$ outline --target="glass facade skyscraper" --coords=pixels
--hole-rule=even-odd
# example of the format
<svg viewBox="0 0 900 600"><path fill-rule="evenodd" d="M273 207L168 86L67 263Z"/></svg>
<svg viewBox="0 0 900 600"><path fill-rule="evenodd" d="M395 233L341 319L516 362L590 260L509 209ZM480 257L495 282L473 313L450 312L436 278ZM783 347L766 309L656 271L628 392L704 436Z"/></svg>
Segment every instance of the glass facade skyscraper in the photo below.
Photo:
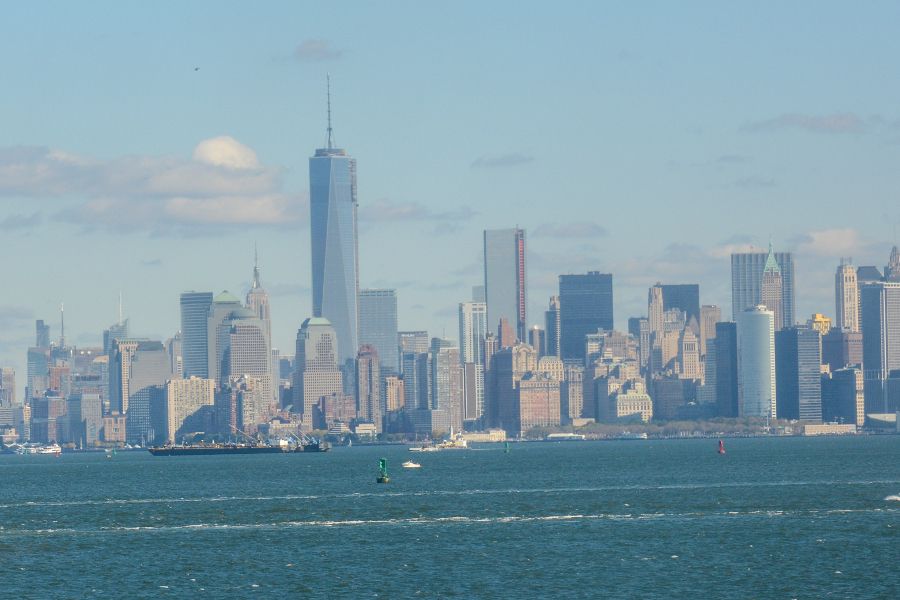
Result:
<svg viewBox="0 0 900 600"><path fill-rule="evenodd" d="M775 333L777 408L777 417L781 418L811 422L822 422L821 346L820 332L814 329L805 327L789 327Z"/></svg>
<svg viewBox="0 0 900 600"><path fill-rule="evenodd" d="M685 312L685 322L689 324L692 318L696 320L698 328L699 327L700 317L699 284L660 284L662 290L663 310L677 309ZM700 333L698 329L695 333Z"/></svg>
<svg viewBox="0 0 900 600"><path fill-rule="evenodd" d="M358 250L356 161L342 149L333 148L329 142L328 147L317 149L309 161L313 316L327 319L335 330L340 364L356 358L358 347Z"/></svg>
<svg viewBox="0 0 900 600"><path fill-rule="evenodd" d="M744 309L763 303L762 291L763 274L769 254L764 252L758 253L736 253L731 255L732 297L732 316L735 321ZM792 326L795 322L794 303L795 297L794 274L794 261L791 253L773 252L774 261L777 265L781 275L781 297L780 302L782 306L781 317L785 326Z"/></svg>
<svg viewBox="0 0 900 600"><path fill-rule="evenodd" d="M717 411L719 416L733 418L739 415L737 343L737 331L736 324L732 322L718 322L715 326L716 335L715 340L715 384Z"/></svg>
<svg viewBox="0 0 900 600"><path fill-rule="evenodd" d="M613 331L613 306L612 275L595 272L585 274L559 275L560 350L562 359L585 359L585 336L590 333L595 333L599 330Z"/></svg>
<svg viewBox="0 0 900 600"><path fill-rule="evenodd" d="M514 330L518 339L522 341L526 340L526 287L525 232L521 229L484 230L484 259L485 293L487 307L488 329L496 331L501 318L505 318Z"/></svg>
<svg viewBox="0 0 900 600"><path fill-rule="evenodd" d="M359 344L364 345L371 345L376 349L380 364L380 372L382 376L399 373L398 318L396 290L392 289L362 289L359 295Z"/></svg>
<svg viewBox="0 0 900 600"><path fill-rule="evenodd" d="M213 292L197 292L189 291L181 294L180 299L182 342L182 356L183 374L186 379L192 376L207 378L209 374L207 320L210 307L213 301Z"/></svg>
<svg viewBox="0 0 900 600"><path fill-rule="evenodd" d="M756 306L744 310L738 315L737 326L738 369L740 416L775 417L777 404L776 387L776 375L774 333L774 313L763 306Z"/></svg>

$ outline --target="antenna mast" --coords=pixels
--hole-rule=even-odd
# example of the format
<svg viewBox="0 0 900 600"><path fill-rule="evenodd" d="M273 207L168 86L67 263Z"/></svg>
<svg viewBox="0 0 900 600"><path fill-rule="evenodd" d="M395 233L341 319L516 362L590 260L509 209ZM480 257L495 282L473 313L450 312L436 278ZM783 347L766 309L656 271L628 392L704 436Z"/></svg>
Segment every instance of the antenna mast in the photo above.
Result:
<svg viewBox="0 0 900 600"><path fill-rule="evenodd" d="M327 90L327 149L333 149L333 136L331 112L330 87L330 74L326 74Z"/></svg>

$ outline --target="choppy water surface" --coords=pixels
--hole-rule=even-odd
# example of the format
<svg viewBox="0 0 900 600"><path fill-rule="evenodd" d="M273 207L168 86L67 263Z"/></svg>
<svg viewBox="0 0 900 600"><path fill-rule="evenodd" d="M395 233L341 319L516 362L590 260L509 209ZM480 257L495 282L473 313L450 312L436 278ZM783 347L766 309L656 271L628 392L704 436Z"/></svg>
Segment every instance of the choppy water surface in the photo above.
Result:
<svg viewBox="0 0 900 600"><path fill-rule="evenodd" d="M690 440L514 444L507 455L499 447L412 455L403 447L342 447L326 454L213 457L153 457L145 452L51 456L0 456L0 589L6 598L208 596L212 597L335 596L372 597L690 597L821 598L900 597L900 436L848 438L726 440L727 455L717 456L715 440ZM375 484L377 458L387 456L393 481L387 485ZM405 471L399 465L412 456L423 468Z"/></svg>

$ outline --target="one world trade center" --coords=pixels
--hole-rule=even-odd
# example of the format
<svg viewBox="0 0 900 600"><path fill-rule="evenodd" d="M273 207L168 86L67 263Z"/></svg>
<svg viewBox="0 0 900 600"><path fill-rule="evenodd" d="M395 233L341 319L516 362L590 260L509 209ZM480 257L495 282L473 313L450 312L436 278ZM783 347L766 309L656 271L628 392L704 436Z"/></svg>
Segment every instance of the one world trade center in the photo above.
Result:
<svg viewBox="0 0 900 600"><path fill-rule="evenodd" d="M355 358L358 347L358 253L356 161L347 155L345 150L333 147L329 88L327 143L325 148L319 148L309 160L313 316L328 318L336 332L340 365L345 365L348 359Z"/></svg>

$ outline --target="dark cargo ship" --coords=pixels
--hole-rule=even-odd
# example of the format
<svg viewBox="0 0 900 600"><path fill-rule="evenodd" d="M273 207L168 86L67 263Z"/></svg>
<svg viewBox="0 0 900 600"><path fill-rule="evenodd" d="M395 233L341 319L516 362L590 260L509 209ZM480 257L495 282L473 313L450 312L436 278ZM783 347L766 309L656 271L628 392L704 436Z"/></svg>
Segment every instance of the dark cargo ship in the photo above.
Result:
<svg viewBox="0 0 900 600"><path fill-rule="evenodd" d="M327 442L309 441L309 442L295 445L249 444L238 443L222 444L198 444L162 446L147 448L153 456L216 455L247 454L282 454L302 452L325 452L331 449Z"/></svg>

